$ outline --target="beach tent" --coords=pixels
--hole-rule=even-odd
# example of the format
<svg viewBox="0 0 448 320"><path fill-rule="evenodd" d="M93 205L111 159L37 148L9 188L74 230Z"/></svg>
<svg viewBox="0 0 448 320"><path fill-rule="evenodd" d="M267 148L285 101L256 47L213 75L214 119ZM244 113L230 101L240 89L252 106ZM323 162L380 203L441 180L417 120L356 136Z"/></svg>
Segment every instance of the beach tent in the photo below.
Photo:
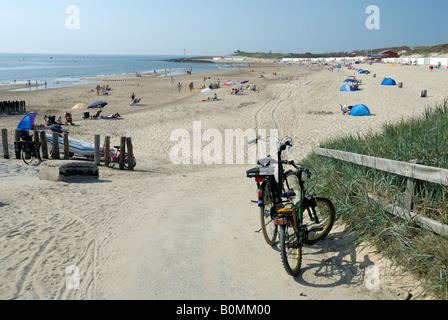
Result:
<svg viewBox="0 0 448 320"><path fill-rule="evenodd" d="M352 116L369 116L371 115L370 111L368 107L362 104L358 104L360 105L356 105L351 109L350 114Z"/></svg>
<svg viewBox="0 0 448 320"><path fill-rule="evenodd" d="M387 79L384 79L381 85L396 85L396 81L390 78L385 78Z"/></svg>
<svg viewBox="0 0 448 320"><path fill-rule="evenodd" d="M340 90L341 91L356 91L356 87L355 89L354 87L347 84L347 85L342 86Z"/></svg>
<svg viewBox="0 0 448 320"><path fill-rule="evenodd" d="M35 118L37 114L38 113L30 113L22 119L17 128L21 130L32 130L34 127Z"/></svg>
<svg viewBox="0 0 448 320"><path fill-rule="evenodd" d="M349 82L353 83L357 83L360 81L353 79L347 79L345 80L344 81L344 82L349 83Z"/></svg>

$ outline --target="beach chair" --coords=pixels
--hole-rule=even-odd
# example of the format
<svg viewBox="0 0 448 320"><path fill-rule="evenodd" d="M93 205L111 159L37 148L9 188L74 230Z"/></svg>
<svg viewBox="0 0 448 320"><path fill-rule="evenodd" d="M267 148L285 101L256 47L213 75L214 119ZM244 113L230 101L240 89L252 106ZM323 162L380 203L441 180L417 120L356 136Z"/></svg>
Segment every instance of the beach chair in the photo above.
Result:
<svg viewBox="0 0 448 320"><path fill-rule="evenodd" d="M130 105L133 106L134 106L140 103L141 99L142 98L137 99L137 98L133 100L132 101Z"/></svg>
<svg viewBox="0 0 448 320"><path fill-rule="evenodd" d="M102 110L99 110L94 116L93 115L91 119L98 119L100 116L102 112Z"/></svg>

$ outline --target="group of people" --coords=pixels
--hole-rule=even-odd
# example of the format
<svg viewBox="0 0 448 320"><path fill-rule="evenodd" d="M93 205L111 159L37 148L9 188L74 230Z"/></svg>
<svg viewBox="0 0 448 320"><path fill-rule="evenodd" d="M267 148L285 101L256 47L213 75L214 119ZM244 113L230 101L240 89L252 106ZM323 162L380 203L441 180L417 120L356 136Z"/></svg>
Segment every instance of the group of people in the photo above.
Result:
<svg viewBox="0 0 448 320"><path fill-rule="evenodd" d="M45 115L44 120L46 124L47 127L51 127L53 125L63 125L62 118L63 117L59 116L56 119L56 116L49 116ZM68 125L74 126L74 125L71 113L67 112L66 112L65 116L65 120L66 120L65 124Z"/></svg>

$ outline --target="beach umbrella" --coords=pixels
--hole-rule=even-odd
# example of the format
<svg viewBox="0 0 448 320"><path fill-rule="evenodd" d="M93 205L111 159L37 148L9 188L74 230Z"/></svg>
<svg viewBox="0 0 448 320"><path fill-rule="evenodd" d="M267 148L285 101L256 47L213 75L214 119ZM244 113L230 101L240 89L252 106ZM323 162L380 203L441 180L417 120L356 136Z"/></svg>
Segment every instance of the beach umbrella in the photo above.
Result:
<svg viewBox="0 0 448 320"><path fill-rule="evenodd" d="M228 81L230 82L226 82L225 85L229 86L233 85L236 85L236 83L232 81Z"/></svg>
<svg viewBox="0 0 448 320"><path fill-rule="evenodd" d="M245 80L240 83L243 84L250 82L247 80Z"/></svg>
<svg viewBox="0 0 448 320"><path fill-rule="evenodd" d="M94 103L88 107L89 109L102 108L106 106L108 104L105 102L96 102Z"/></svg>
<svg viewBox="0 0 448 320"><path fill-rule="evenodd" d="M356 89L354 87L347 84L347 85L342 86L340 90L341 91L356 91Z"/></svg>
<svg viewBox="0 0 448 320"><path fill-rule="evenodd" d="M351 109L350 114L352 116L370 116L371 114L369 108L363 104L358 104L360 105L356 105Z"/></svg>
<svg viewBox="0 0 448 320"><path fill-rule="evenodd" d="M388 78L384 79L381 85L396 85L396 81L391 78Z"/></svg>
<svg viewBox="0 0 448 320"><path fill-rule="evenodd" d="M36 118L37 113L30 113L22 119L17 128L21 130L32 130L34 126L35 116Z"/></svg>
<svg viewBox="0 0 448 320"><path fill-rule="evenodd" d="M203 90L200 92L207 93L205 92L210 92L213 90L209 88L207 88Z"/></svg>

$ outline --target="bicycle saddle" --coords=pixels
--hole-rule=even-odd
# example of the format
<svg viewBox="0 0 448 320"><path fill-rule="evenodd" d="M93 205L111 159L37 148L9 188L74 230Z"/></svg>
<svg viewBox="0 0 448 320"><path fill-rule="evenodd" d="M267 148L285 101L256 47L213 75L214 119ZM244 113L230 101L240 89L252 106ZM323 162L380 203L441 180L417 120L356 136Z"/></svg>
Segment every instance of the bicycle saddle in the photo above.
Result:
<svg viewBox="0 0 448 320"><path fill-rule="evenodd" d="M284 198L292 198L297 196L293 189L290 190L282 195L281 197Z"/></svg>

